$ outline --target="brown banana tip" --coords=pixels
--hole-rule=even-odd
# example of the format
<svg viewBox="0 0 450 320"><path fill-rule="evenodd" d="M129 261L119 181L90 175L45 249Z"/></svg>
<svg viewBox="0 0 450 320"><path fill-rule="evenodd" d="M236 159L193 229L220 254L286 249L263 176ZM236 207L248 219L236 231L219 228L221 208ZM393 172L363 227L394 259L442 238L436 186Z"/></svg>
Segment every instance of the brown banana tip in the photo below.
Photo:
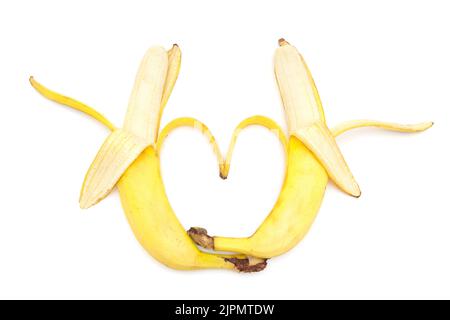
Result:
<svg viewBox="0 0 450 320"><path fill-rule="evenodd" d="M284 38L280 38L278 41L279 46L282 46L289 45L289 41L288 43Z"/></svg>
<svg viewBox="0 0 450 320"><path fill-rule="evenodd" d="M207 230L203 228L199 227L191 227L187 232L188 236L193 240L195 244L203 248L211 250L214 250L214 238L208 235Z"/></svg>
<svg viewBox="0 0 450 320"><path fill-rule="evenodd" d="M173 47L179 47L179 46L176 42L175 44L174 42Z"/></svg>
<svg viewBox="0 0 450 320"><path fill-rule="evenodd" d="M225 261L232 263L239 272L248 273L257 272L261 271L265 269L267 265L267 259L262 259L262 261L258 263L254 264L250 264L250 262L248 258L241 259L235 258L225 258Z"/></svg>
<svg viewBox="0 0 450 320"><path fill-rule="evenodd" d="M221 171L219 174L219 175L221 179L226 180L227 180L227 175L222 173Z"/></svg>

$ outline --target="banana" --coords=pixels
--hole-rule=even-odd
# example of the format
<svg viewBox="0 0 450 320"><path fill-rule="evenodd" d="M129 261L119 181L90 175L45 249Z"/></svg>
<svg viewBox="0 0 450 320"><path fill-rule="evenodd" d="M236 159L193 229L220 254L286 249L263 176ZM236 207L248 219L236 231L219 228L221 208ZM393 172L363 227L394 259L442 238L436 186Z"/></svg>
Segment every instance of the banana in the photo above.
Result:
<svg viewBox="0 0 450 320"><path fill-rule="evenodd" d="M266 260L242 255L226 255L201 252L188 235L174 213L167 198L160 172L160 160L157 152L159 124L162 112L176 81L181 60L181 52L178 46L174 46L168 53L161 47L150 48L140 66L131 97L123 128L118 129L102 115L90 107L80 102L47 89L31 77L30 84L45 97L88 114L103 124L112 131L100 149L86 175L80 197L80 206L85 209L95 204L105 197L117 185L122 205L132 230L137 239L147 252L159 261L169 267L182 270L213 268L229 269L244 272L255 272L266 268Z"/></svg>
<svg viewBox="0 0 450 320"><path fill-rule="evenodd" d="M199 245L206 248L221 251L237 252L253 256L267 259L287 252L303 239L313 223L321 204L329 177L342 189L353 196L360 196L360 191L335 141L334 137L351 129L372 126L394 131L409 132L419 132L427 129L433 125L432 121L413 125L406 125L368 120L357 120L344 123L331 130L326 126L324 114L318 93L310 72L304 60L293 46L283 39L279 40L280 45L275 54L275 73L286 115L289 131L287 153L287 166L284 183L277 200L272 210L253 235L243 238L213 237L209 236L204 228L191 228L188 232L192 239Z"/></svg>

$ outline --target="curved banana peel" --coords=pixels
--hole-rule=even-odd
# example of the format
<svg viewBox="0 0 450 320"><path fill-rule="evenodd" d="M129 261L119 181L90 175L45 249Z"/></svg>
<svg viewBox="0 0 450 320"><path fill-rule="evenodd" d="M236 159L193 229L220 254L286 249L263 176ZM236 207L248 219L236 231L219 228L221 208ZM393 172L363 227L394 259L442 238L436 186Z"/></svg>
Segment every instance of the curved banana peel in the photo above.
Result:
<svg viewBox="0 0 450 320"><path fill-rule="evenodd" d="M161 131L158 138L156 146L156 151L158 155L160 154L163 144L168 135L174 130L181 127L188 127L193 128L201 132L205 136L212 147L214 153L216 157L220 172L221 172L224 165L223 157L215 138L207 126L202 122L194 118L188 117L181 117L173 120L166 125Z"/></svg>
<svg viewBox="0 0 450 320"><path fill-rule="evenodd" d="M74 99L61 94L55 92L49 89L38 82L37 82L32 75L29 79L29 81L32 87L43 96L48 99L59 104L66 106L79 111L90 116L94 119L106 126L109 130L114 131L116 128L109 120L100 113L85 104Z"/></svg>
<svg viewBox="0 0 450 320"><path fill-rule="evenodd" d="M275 56L275 74L287 117L289 134L288 139L275 121L263 116L253 116L242 121L234 131L226 156L223 156L213 135L206 125L194 118L180 118L172 121L158 134L161 114L177 79L181 60L181 52L176 45L167 52L159 47L151 48L144 57L135 82L123 128L118 129L100 113L82 103L51 91L30 78L31 85L45 97L88 114L113 131L101 148L88 171L81 191L80 202L81 207L88 207L100 201L117 185L124 210L130 225L137 239L150 254L165 265L177 269L223 268L247 272L259 271L265 268L267 259L281 254L291 249L306 235L319 210L329 177L344 191L354 196L359 196L360 191L333 137L351 129L370 126L396 131L409 132L423 131L433 124L428 122L415 125L405 125L367 120L357 120L344 123L331 130L327 128L319 95L308 67L296 49L282 38ZM159 165L159 154L165 139L174 129L186 126L200 130L208 139L216 156L221 178L228 177L233 152L239 133L249 125L262 125L277 135L287 155L287 167L284 184L274 208L252 236L244 238L210 237L203 228L192 228L186 233L172 209L165 193ZM234 255L226 255L201 252L194 243L205 248L239 253Z"/></svg>
<svg viewBox="0 0 450 320"><path fill-rule="evenodd" d="M231 163L232 156L237 139L242 130L250 126L256 125L264 127L271 131L279 140L286 154L287 152L288 143L283 131L277 123L267 117L259 115L255 115L244 120L239 123L234 130L226 155L226 157L224 157L217 143L215 138L208 127L202 122L194 118L186 117L178 118L171 121L162 129L158 139L156 149L158 154L159 154L167 136L174 130L181 127L188 127L193 128L201 132L208 140L217 159L219 170L219 174L222 179L227 179Z"/></svg>

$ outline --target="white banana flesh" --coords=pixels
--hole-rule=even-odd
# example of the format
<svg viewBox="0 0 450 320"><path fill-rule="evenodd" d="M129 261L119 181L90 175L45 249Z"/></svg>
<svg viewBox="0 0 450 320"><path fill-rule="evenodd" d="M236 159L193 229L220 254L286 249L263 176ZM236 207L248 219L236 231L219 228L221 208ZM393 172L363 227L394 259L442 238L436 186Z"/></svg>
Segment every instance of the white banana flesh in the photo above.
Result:
<svg viewBox="0 0 450 320"><path fill-rule="evenodd" d="M433 122L428 121L415 124L401 124L397 123L387 122L372 120L353 120L351 121L344 122L336 126L332 130L332 132L335 137L349 130L357 128L369 127L378 128L386 130L393 131L409 133L420 132L428 129L433 126Z"/></svg>

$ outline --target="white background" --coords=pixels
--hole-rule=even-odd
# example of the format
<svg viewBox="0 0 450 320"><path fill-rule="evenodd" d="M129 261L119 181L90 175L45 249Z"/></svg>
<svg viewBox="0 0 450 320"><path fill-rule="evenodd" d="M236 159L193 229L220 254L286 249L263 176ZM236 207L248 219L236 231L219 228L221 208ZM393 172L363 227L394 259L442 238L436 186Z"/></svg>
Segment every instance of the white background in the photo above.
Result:
<svg viewBox="0 0 450 320"><path fill-rule="evenodd" d="M1 121L0 298L414 298L450 298L450 240L449 179L450 59L448 5L443 1L227 1L38 1L0 2L0 117ZM182 71L161 123L182 116L194 116L208 124L225 151L234 126L245 117L257 114L267 115L286 126L273 74L273 54L282 35L302 52L316 81L330 126L346 120L365 118L411 123L434 119L436 125L425 133L409 135L364 129L343 135L337 140L363 192L360 200L347 196L330 184L317 219L306 239L289 253L269 261L268 269L258 274L241 274L220 270L182 272L168 269L147 255L134 238L121 209L117 192L86 212L78 208L78 195L84 174L108 132L90 118L41 98L28 84L30 74L49 87L94 106L116 124L121 124L140 59L149 46L179 44L183 53ZM163 178L172 204L184 226L202 225L213 234L240 236L251 234L274 205L283 179L285 160L277 140L265 129L252 128L243 133L238 143L228 181L220 181L214 157L204 137L190 129L176 131L168 140L162 155Z"/></svg>

